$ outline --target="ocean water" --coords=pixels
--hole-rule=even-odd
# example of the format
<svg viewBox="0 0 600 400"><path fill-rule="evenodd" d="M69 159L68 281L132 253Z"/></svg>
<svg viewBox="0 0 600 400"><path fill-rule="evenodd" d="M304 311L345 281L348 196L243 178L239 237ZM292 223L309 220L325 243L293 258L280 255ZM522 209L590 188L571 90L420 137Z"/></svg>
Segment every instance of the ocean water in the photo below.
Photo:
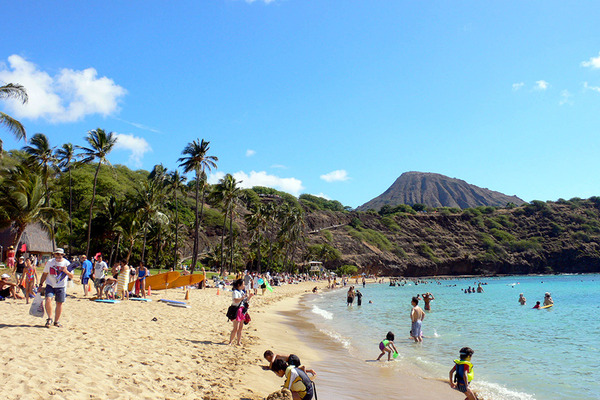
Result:
<svg viewBox="0 0 600 400"><path fill-rule="evenodd" d="M467 345L476 351L472 359L475 372L473 386L485 399L508 400L543 400L600 399L600 275L560 275L556 276L520 276L482 279L484 293L465 294L459 289L474 286L477 279L456 279L417 285L410 283L402 287L390 287L389 283L358 286L364 296L362 306L346 306L346 288L325 292L317 296L307 297L298 317L315 327L332 351L338 351L337 363L377 382L377 385L358 384L350 390L353 394L337 398L372 398L378 386L393 382L394 370L410 371L425 377L446 379L460 348ZM431 291L435 298L423 324L424 342L416 345L409 337L411 296ZM400 356L392 363L372 362L379 354L378 345L388 331L394 332ZM325 374L318 382L322 393L337 393L352 386L353 381L341 382ZM543 301L544 292L551 292L555 306L545 310L531 309L537 300ZM519 293L524 293L528 303L522 307L518 302ZM329 365L324 360L321 369Z"/></svg>

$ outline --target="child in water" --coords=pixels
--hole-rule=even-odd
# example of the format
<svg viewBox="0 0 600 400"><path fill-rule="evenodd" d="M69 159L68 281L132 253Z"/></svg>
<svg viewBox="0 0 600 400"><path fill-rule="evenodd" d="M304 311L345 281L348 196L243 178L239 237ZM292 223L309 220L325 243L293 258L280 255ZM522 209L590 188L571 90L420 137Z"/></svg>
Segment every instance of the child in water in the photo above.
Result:
<svg viewBox="0 0 600 400"><path fill-rule="evenodd" d="M381 350L381 354L378 356L377 361L379 361L382 356L387 352L388 353L387 357L389 362L391 360L392 350L396 355L397 351L393 342L395 338L394 334L391 331L387 333L386 337L387 338L382 341L381 341L379 345L379 349Z"/></svg>
<svg viewBox="0 0 600 400"><path fill-rule="evenodd" d="M477 400L477 397L473 391L472 392L469 386L470 382L473 378L473 366L471 362L471 358L475 351L468 347L463 347L460 351L460 360L454 360L455 364L449 373L450 387L458 390L467 396L465 400Z"/></svg>

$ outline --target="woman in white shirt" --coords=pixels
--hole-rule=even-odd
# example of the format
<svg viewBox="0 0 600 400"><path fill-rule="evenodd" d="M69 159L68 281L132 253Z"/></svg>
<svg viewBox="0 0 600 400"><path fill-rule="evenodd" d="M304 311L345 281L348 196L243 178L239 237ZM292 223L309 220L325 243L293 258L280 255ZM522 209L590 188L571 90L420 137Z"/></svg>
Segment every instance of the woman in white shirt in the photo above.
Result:
<svg viewBox="0 0 600 400"><path fill-rule="evenodd" d="M233 282L232 307L237 307L234 319L229 318L233 323L233 328L230 337L229 345L231 345L237 336L237 345L241 345L241 336L245 318L246 316L246 308L243 302L247 303L254 294L246 294L245 287L243 279L239 279Z"/></svg>

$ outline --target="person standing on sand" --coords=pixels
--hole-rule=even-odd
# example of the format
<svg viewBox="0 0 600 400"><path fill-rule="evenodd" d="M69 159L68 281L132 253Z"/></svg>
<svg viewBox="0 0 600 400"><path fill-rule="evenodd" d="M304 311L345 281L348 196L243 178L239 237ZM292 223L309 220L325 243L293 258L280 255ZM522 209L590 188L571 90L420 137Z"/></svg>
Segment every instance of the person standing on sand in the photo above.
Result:
<svg viewBox="0 0 600 400"><path fill-rule="evenodd" d="M519 296L518 302L522 305L525 305L526 303L526 299L523 294L524 293L520 293Z"/></svg>
<svg viewBox="0 0 600 400"><path fill-rule="evenodd" d="M425 318L425 314L423 310L418 306L419 301L417 297L413 297L411 303L413 307L410 314L411 318L412 325L411 330L411 337L413 337L416 342L422 342L422 322Z"/></svg>
<svg viewBox="0 0 600 400"><path fill-rule="evenodd" d="M13 247L12 245L8 247L7 254L6 267L11 269L11 273L14 273L15 261L16 252L14 249L14 245Z"/></svg>
<svg viewBox="0 0 600 400"><path fill-rule="evenodd" d="M74 274L68 270L69 262L63 258L65 251L61 248L55 249L55 257L47 262L40 280L40 292L45 298L45 307L48 318L44 327L50 328L53 322L51 317L52 313L52 298L54 298L56 303L54 326L59 327L63 325L59 322L66 297L66 289L67 281L66 277L73 278ZM47 287L42 287L45 282Z"/></svg>
<svg viewBox="0 0 600 400"><path fill-rule="evenodd" d="M237 309L234 316L230 316L230 319L233 323L233 327L230 336L229 344L230 346L237 337L237 345L241 345L241 338L247 307L247 302L252 298L253 294L246 294L245 289L244 282L241 278L233 282L232 299L231 307L237 307Z"/></svg>
<svg viewBox="0 0 600 400"><path fill-rule="evenodd" d="M425 304L424 309L429 311L431 310L430 303L431 301L435 299L433 295L429 292L428 292L422 295Z"/></svg>
<svg viewBox="0 0 600 400"><path fill-rule="evenodd" d="M94 270L93 274L94 280L94 284L97 291L97 296L100 300L102 297L102 292L106 279L105 273L108 269L107 265L102 259L102 257L99 253L96 257L96 262L94 266Z"/></svg>
<svg viewBox="0 0 600 400"><path fill-rule="evenodd" d="M84 297L86 297L88 293L89 289L89 279L91 278L92 274L93 267L92 262L88 260L86 255L82 255L80 258L82 265L82 271L80 277L81 282L83 286L84 293Z"/></svg>

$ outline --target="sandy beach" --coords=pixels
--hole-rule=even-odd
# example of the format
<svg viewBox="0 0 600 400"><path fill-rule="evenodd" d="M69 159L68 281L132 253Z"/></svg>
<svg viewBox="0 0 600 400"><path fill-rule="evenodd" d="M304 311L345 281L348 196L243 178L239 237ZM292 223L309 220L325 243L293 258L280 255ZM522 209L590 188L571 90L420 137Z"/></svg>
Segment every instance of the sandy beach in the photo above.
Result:
<svg viewBox="0 0 600 400"><path fill-rule="evenodd" d="M281 387L282 379L261 368L266 363L262 357L264 350L271 348L276 353L298 353L305 365L320 364L328 357L313 339L309 341L310 327L294 325L285 314L294 312L302 295L308 294L315 285L323 290L327 283L307 283L277 287L274 292L253 298L250 306L251 324L245 327L242 339L243 347L226 345L231 327L224 314L231 301L231 292L213 289L190 291L189 309L172 307L157 301L162 298L184 300L185 292L180 289L152 292L152 302L123 301L117 304L101 304L82 297L81 285L69 289L60 328L43 328L45 319L30 316L24 300L9 300L0 302L0 338L3 366L0 382L5 399L45 399L50 396L57 399L262 399ZM428 399L461 399L460 394L450 390L444 383L408 375L397 377L402 391L395 393L395 398L403 399L422 398L424 389Z"/></svg>

